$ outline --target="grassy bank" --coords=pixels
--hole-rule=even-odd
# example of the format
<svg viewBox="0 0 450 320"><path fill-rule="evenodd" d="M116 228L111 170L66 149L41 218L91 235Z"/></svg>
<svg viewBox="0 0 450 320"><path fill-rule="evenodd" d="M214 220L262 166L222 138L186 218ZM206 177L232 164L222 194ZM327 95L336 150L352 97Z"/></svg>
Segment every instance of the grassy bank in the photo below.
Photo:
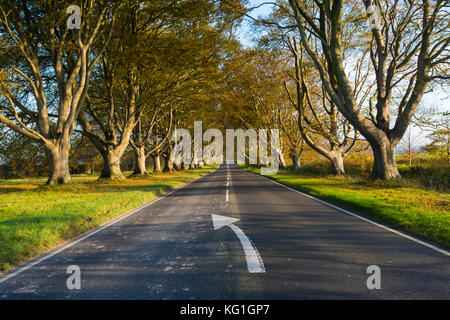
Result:
<svg viewBox="0 0 450 320"><path fill-rule="evenodd" d="M407 180L401 180L385 182L381 181L372 182L362 177L340 177L303 173L281 170L278 174L268 177L281 183L330 202L385 223L397 228L430 240L443 246L450 247L450 193L427 190ZM246 167L246 170L259 173L259 169Z"/></svg>
<svg viewBox="0 0 450 320"><path fill-rule="evenodd" d="M151 175L144 177L131 178L121 181L98 181L96 176L75 176L73 183L61 186L45 186L45 178L5 180L0 180L0 272L4 272L10 268L92 229L99 226L116 217L190 181L214 170L214 167L201 169Z"/></svg>

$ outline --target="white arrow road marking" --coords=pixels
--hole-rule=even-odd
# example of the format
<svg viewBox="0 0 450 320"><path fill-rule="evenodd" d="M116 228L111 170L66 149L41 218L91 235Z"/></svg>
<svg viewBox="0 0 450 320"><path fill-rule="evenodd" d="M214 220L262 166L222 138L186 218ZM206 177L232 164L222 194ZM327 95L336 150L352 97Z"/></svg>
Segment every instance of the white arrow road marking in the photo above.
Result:
<svg viewBox="0 0 450 320"><path fill-rule="evenodd" d="M245 255L247 263L248 271L251 273L265 273L265 268L262 260L256 248L251 241L240 228L234 225L235 222L240 221L237 219L219 215L211 214L213 225L215 230L221 229L222 227L227 226L232 230L233 230L239 239L244 250Z"/></svg>

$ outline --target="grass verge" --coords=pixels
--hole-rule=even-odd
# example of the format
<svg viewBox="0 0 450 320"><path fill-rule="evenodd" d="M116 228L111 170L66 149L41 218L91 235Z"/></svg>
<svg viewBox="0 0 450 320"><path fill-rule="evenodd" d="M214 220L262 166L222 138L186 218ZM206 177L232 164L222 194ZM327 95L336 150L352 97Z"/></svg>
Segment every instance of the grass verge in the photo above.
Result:
<svg viewBox="0 0 450 320"><path fill-rule="evenodd" d="M99 226L128 211L133 209L186 183L215 170L214 166L201 169L148 175L144 177L135 177L124 180L108 181L98 181L96 176L73 176L74 183L58 186L44 186L46 179L42 178L6 180L0 180L0 273L5 271L35 256L59 245L75 237Z"/></svg>
<svg viewBox="0 0 450 320"><path fill-rule="evenodd" d="M290 187L317 197L342 207L372 218L377 221L385 223L399 229L431 241L446 247L450 247L450 194L436 191L429 191L403 180L389 181L373 181L360 177L350 177L322 176L293 172L281 169L278 174L267 177ZM250 167L242 167L248 171L259 173L259 169Z"/></svg>

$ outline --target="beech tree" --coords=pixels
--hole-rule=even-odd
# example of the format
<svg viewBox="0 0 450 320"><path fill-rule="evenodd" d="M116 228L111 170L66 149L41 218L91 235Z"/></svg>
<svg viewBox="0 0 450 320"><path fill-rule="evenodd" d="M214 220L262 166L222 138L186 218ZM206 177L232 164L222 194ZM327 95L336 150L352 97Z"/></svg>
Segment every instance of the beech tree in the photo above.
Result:
<svg viewBox="0 0 450 320"><path fill-rule="evenodd" d="M78 120L85 134L103 157L103 167L100 177L102 179L121 179L125 178L121 172L120 161L130 142L131 136L142 115L148 110L148 102L152 95L157 89L159 78L152 74L158 66L155 62L152 43L158 40L158 35L167 25L170 18L170 12L166 12L167 4L163 2L151 3L145 3L131 0L125 2L125 6L116 14L119 22L114 30L110 45L103 53L101 59L101 64L95 71L89 95L84 112L80 113Z"/></svg>
<svg viewBox="0 0 450 320"><path fill-rule="evenodd" d="M78 116L78 121L83 130L83 134L87 136L92 143L103 157L103 168L99 178L104 179L124 179L119 163L129 143L132 132L145 108L139 98L142 88L138 79L139 75L136 71L130 69L129 78L124 81L119 80L115 68L114 63L104 58L102 64L102 71L99 73L103 84L95 88L87 100L85 110Z"/></svg>
<svg viewBox="0 0 450 320"><path fill-rule="evenodd" d="M395 160L395 148L405 133L417 108L429 85L433 82L450 79L448 72L450 53L450 21L448 17L449 3L444 0L424 0L420 1L398 0L375 1L375 6L379 11L379 15L366 14L367 9L371 4L370 0L357 1L331 0L315 1L289 0L289 4L296 21L296 27L300 34L302 45L318 71L323 85L330 99L347 119L368 141L373 151L374 161L371 175L372 179L388 179L400 177ZM352 27L352 37L366 38L364 46L353 50L351 57L362 55L368 47L370 54L370 61L376 84L374 93L368 101L369 106L367 114L359 105L354 88L345 66L350 56L344 55L345 38L349 27ZM370 33L367 32L367 18L373 22ZM314 48L313 42L320 43L319 47Z"/></svg>
<svg viewBox="0 0 450 320"><path fill-rule="evenodd" d="M0 121L19 133L42 144L47 151L50 169L50 173L47 184L65 183L70 182L69 161L70 141L76 120L82 108L89 84L91 72L108 43L114 19L112 2L104 1L100 2L87 0L81 2L81 20L79 29L69 30L67 22L69 16L66 11L71 3L67 1L3 1L0 10L0 37L5 46L1 48L0 62L5 69L6 74L0 84L1 105L0 110ZM96 52L92 51L93 46L98 46Z"/></svg>
<svg viewBox="0 0 450 320"><path fill-rule="evenodd" d="M280 127L284 143L286 144L289 151L289 155L291 159L293 169L296 170L300 169L302 165L302 158L306 149L305 142L298 127L298 112L291 109L287 108L284 113L278 113Z"/></svg>
<svg viewBox="0 0 450 320"><path fill-rule="evenodd" d="M294 65L295 65L293 77L296 91L296 99L293 96L285 82L285 88L291 102L298 113L298 126L304 141L315 151L329 160L332 166L332 170L334 174L339 175L345 174L344 159L354 146L357 140L358 134L344 117L340 113L333 102L328 97L328 95L321 84L314 80L317 75L308 71L304 66L303 53L299 48L295 36L292 41L289 41L289 47L294 57Z"/></svg>
<svg viewBox="0 0 450 320"><path fill-rule="evenodd" d="M162 150L166 143L172 132L173 120L173 110L169 109L168 111L161 114L158 109L153 114L151 118L142 117L134 129L130 142L135 154L135 168L133 174L136 175L143 175L147 173L146 164L146 160L151 154L154 161L154 172L161 172L160 157Z"/></svg>

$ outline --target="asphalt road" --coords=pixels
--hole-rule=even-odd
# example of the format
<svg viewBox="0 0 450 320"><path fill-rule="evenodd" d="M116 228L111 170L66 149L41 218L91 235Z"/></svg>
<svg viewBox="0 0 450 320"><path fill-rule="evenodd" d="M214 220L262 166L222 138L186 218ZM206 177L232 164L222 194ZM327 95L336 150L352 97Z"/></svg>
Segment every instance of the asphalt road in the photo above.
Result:
<svg viewBox="0 0 450 320"><path fill-rule="evenodd" d="M148 206L19 273L14 274L20 267L5 276L15 275L0 283L0 299L450 299L450 279L449 256L328 206L257 175L245 172L234 165L222 165L216 172L195 181ZM214 231L211 214L219 215L240 219L233 224L241 229L257 249L265 268L265 273L250 273L241 243L233 230L227 226ZM366 284L368 276L367 267L371 265L378 265L381 269L381 289L369 290ZM81 289L68 290L66 283L68 277L67 268L72 265L80 266L81 274Z"/></svg>

